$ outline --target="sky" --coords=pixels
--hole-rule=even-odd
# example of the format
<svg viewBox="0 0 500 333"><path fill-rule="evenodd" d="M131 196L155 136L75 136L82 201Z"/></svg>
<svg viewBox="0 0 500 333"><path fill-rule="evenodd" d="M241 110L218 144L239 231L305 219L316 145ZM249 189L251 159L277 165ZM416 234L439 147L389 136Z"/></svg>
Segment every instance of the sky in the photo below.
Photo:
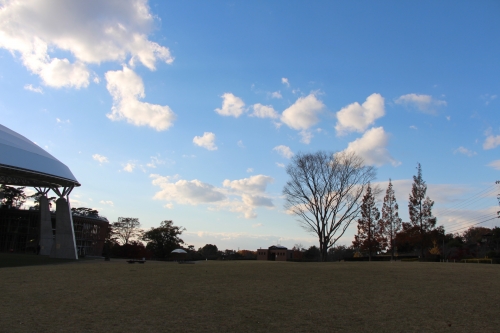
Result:
<svg viewBox="0 0 500 333"><path fill-rule="evenodd" d="M62 1L46 0L20 1L0 0L0 123L30 139L67 165L81 184L70 196L72 207L94 207L112 223L120 217L138 217L144 229L159 226L164 219L186 228L182 238L197 248L214 243L221 249L257 249L279 244L290 247L300 243L305 247L317 244L315 236L304 231L295 216L285 213L282 190L288 178L286 168L294 154L319 151L354 151L377 170L376 184L385 192L389 178L393 182L403 221L409 221L407 203L417 163L421 163L430 198L435 201L433 213L448 232L459 232L476 223L488 227L498 225L497 215L500 172L500 5L499 1L207 1ZM351 245L356 228L354 222L337 245Z"/></svg>

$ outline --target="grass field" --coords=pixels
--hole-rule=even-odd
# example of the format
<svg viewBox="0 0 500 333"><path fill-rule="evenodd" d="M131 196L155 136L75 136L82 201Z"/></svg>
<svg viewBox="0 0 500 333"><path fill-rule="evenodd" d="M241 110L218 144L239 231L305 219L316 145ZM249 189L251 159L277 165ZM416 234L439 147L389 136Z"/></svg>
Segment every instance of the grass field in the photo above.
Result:
<svg viewBox="0 0 500 333"><path fill-rule="evenodd" d="M471 264L363 262L311 263L238 261L211 261L188 265L164 262L148 262L144 264L128 264L123 260L113 260L24 267L0 268L0 332L276 332L500 332L500 265Z"/></svg>

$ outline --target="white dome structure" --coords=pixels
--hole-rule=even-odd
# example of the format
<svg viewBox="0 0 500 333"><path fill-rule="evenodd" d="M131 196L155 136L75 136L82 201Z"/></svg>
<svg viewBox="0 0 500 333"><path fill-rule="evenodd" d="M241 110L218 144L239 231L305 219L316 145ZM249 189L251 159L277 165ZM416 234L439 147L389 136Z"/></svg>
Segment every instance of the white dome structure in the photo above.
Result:
<svg viewBox="0 0 500 333"><path fill-rule="evenodd" d="M0 184L5 185L27 186L35 188L41 196L39 198L40 220L39 255L49 255L54 258L78 259L72 215L69 200L69 195L74 187L81 186L68 167L34 143L23 136L0 124ZM54 236L47 194L50 190L54 191L59 198L56 202L56 227Z"/></svg>
<svg viewBox="0 0 500 333"><path fill-rule="evenodd" d="M0 183L23 186L35 186L55 188L60 187L71 187L80 186L80 184L67 166L48 153L37 145L23 136L0 124Z"/></svg>

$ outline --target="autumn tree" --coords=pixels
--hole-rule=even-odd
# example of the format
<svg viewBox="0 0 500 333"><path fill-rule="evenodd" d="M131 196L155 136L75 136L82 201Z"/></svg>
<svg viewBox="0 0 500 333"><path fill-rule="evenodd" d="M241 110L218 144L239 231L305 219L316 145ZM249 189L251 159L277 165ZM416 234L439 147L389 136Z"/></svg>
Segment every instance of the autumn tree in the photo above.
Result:
<svg viewBox="0 0 500 333"><path fill-rule="evenodd" d="M384 236L384 227L380 218L380 213L375 203L375 198L369 183L366 189L366 193L363 198L361 206L361 218L357 220L359 221L357 226L358 232L353 243L354 246L359 248L364 251L368 252L369 259L371 262L372 253L376 253L387 246L387 242Z"/></svg>
<svg viewBox="0 0 500 333"><path fill-rule="evenodd" d="M362 158L354 153L343 152L337 153L319 151L315 153L300 153L294 156L286 171L291 179L284 185L283 193L285 200L285 209L299 217L299 221L305 230L314 234L318 237L321 260L327 261L327 252L345 232L348 227L358 216L360 208L360 199L368 184L375 176L375 169L371 166L366 166Z"/></svg>
<svg viewBox="0 0 500 333"><path fill-rule="evenodd" d="M425 245L428 240L426 235L436 226L436 219L432 215L432 208L434 203L426 194L427 186L422 177L421 165L419 163L417 167L417 175L413 177L412 191L409 196L409 201L408 205L409 211L410 221L413 227L417 228L419 233L421 256L423 259L425 252Z"/></svg>
<svg viewBox="0 0 500 333"><path fill-rule="evenodd" d="M382 216L381 220L383 225L384 235L388 242L390 248L391 254L391 259L394 260L395 248L394 242L396 238L397 233L401 230L402 224L402 220L399 216L398 211L398 205L396 199L395 192L390 178L389 182L384 199L382 210Z"/></svg>
<svg viewBox="0 0 500 333"><path fill-rule="evenodd" d="M138 218L119 217L117 222L113 222L111 227L112 227L114 235L120 242L121 240L122 245L128 244L132 239L137 239L141 238L143 234L143 230L141 229L141 225Z"/></svg>
<svg viewBox="0 0 500 333"><path fill-rule="evenodd" d="M147 242L146 248L152 252L156 258L166 258L174 250L185 242L179 237L185 229L185 228L173 225L173 220L166 220L161 222L160 226L156 228L153 227L149 230L144 233L142 239Z"/></svg>

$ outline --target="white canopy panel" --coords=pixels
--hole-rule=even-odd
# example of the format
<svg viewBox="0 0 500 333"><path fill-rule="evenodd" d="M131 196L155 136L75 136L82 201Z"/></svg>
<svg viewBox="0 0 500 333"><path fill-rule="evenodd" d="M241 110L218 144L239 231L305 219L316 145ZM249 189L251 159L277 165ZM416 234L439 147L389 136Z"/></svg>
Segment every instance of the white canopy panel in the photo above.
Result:
<svg viewBox="0 0 500 333"><path fill-rule="evenodd" d="M30 184L34 184L39 179L41 184L33 186L45 186L49 184L56 186L81 186L78 182L68 167L34 143L21 135L0 124L0 173L5 176L19 177L29 179ZM22 183L12 185L23 185Z"/></svg>

